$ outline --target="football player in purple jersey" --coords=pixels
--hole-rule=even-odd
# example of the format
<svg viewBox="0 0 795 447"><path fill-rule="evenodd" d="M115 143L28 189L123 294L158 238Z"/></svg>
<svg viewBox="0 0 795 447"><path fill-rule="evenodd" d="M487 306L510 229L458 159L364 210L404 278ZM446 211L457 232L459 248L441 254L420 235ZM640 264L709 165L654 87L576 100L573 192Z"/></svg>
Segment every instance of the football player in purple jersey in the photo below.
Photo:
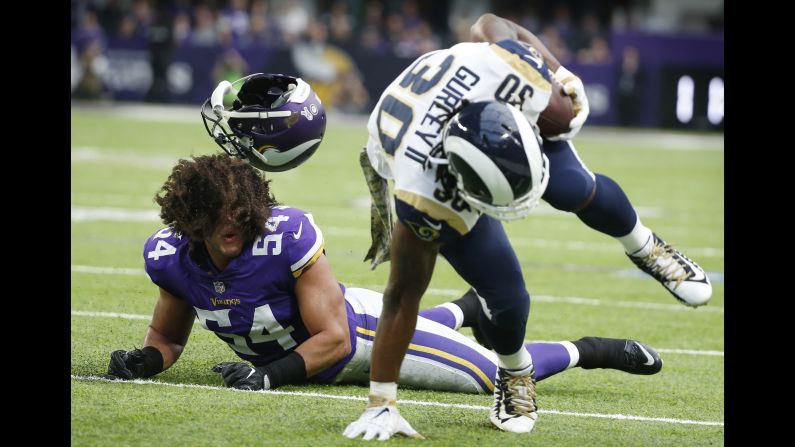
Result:
<svg viewBox="0 0 795 447"><path fill-rule="evenodd" d="M224 362L214 366L226 385L240 389L258 390L308 382L367 384L373 341L382 305L381 294L367 289L347 287L337 281L324 254L324 238L311 213L278 204L263 173L242 160L223 154L180 160L155 198L165 227L147 239L143 252L146 272L159 290L159 297L141 349L113 351L106 377L116 379L148 378L172 366L184 351L195 320L222 340L245 362ZM496 354L456 331L461 327L475 327L481 308L476 294L470 292L461 298L420 312L413 338L401 370L401 383L424 389L481 393L492 393L497 366ZM534 357L538 381L577 365L584 368L611 368L635 374L654 374L661 370L662 360L653 348L632 340L586 337L576 341L529 343L527 347Z"/></svg>

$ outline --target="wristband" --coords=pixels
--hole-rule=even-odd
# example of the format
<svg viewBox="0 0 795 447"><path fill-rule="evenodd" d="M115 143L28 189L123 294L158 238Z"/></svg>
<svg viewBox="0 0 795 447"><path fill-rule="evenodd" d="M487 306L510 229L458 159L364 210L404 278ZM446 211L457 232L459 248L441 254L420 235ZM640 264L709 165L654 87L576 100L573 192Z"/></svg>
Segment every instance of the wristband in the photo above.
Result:
<svg viewBox="0 0 795 447"><path fill-rule="evenodd" d="M164 362L162 354L155 346L146 346L139 351L143 354L143 356L140 363L137 362L133 365L134 371L132 371L136 377L147 378L152 376L162 371Z"/></svg>
<svg viewBox="0 0 795 447"><path fill-rule="evenodd" d="M290 354L259 369L264 375L264 389L273 389L283 385L294 384L300 384L306 382L307 376L305 362L302 356L297 352L293 350Z"/></svg>
<svg viewBox="0 0 795 447"><path fill-rule="evenodd" d="M555 79L563 85L571 79L576 78L577 77L563 66L562 65L555 71L554 75Z"/></svg>

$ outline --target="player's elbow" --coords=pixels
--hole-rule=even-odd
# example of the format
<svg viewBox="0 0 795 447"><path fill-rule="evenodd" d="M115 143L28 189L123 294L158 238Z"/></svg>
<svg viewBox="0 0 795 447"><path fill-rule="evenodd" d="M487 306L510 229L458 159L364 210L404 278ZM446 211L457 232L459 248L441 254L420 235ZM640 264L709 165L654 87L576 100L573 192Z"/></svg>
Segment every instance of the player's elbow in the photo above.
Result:
<svg viewBox="0 0 795 447"><path fill-rule="evenodd" d="M491 19L487 16L494 16L490 13L487 13L480 16L470 28L470 40L477 42L483 40L485 23Z"/></svg>
<svg viewBox="0 0 795 447"><path fill-rule="evenodd" d="M337 327L328 334L330 339L331 350L335 361L343 358L351 352L352 348L347 326L348 325Z"/></svg>
<svg viewBox="0 0 795 447"><path fill-rule="evenodd" d="M470 28L470 36L473 41L481 41L485 39L490 29L493 28L494 24L499 22L501 18L491 13L485 13L480 16Z"/></svg>
<svg viewBox="0 0 795 447"><path fill-rule="evenodd" d="M476 20L475 24L473 24L472 28L477 27L475 26L483 27L487 26L502 19L500 17L492 13L484 13Z"/></svg>
<svg viewBox="0 0 795 447"><path fill-rule="evenodd" d="M487 13L480 16L470 29L470 40L474 42L487 42L491 43L498 42L505 39L519 39L517 25L508 20L491 13Z"/></svg>

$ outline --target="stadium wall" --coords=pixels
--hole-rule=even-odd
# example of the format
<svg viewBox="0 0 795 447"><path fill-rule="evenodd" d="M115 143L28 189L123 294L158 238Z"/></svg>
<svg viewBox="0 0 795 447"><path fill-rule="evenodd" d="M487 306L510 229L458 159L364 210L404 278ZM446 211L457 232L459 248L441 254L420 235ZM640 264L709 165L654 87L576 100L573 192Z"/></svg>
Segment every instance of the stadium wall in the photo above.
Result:
<svg viewBox="0 0 795 447"><path fill-rule="evenodd" d="M634 47L638 50L644 87L636 124L640 127L669 127L709 129L723 129L723 85L724 47L722 35L680 35L613 32L610 38L613 60L604 64L587 64L568 63L567 68L580 75L586 85L591 109L589 123L599 125L618 125L618 84L621 67L621 56L625 48ZM108 98L120 101L144 101L153 81L149 50L144 42L109 39L105 51L107 65L103 78ZM212 69L225 52L223 48L186 45L173 50L167 72L168 89L167 102L199 105L217 84ZM355 63L372 102L376 101L384 87L413 60L407 58L385 57L359 47L342 48ZM250 72L264 72L299 73L292 61L290 50L253 46L236 50L246 62ZM75 86L73 65L73 91Z"/></svg>

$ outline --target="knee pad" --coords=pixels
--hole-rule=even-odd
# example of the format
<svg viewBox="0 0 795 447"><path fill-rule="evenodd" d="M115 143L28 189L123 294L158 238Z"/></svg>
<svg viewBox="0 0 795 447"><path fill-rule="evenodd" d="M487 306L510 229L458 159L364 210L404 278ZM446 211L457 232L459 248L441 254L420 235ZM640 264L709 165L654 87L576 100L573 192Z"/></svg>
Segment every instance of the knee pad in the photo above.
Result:
<svg viewBox="0 0 795 447"><path fill-rule="evenodd" d="M570 212L579 210L586 206L594 196L596 185L594 178L586 170L582 169L567 168L551 172L549 182L545 193L542 197L545 201L555 208L559 210Z"/></svg>
<svg viewBox="0 0 795 447"><path fill-rule="evenodd" d="M525 327L530 307L530 297L525 289L522 294L518 296L515 295L509 299L504 299L494 302L486 302L487 309L484 308L484 312L491 323L500 328L506 328Z"/></svg>

